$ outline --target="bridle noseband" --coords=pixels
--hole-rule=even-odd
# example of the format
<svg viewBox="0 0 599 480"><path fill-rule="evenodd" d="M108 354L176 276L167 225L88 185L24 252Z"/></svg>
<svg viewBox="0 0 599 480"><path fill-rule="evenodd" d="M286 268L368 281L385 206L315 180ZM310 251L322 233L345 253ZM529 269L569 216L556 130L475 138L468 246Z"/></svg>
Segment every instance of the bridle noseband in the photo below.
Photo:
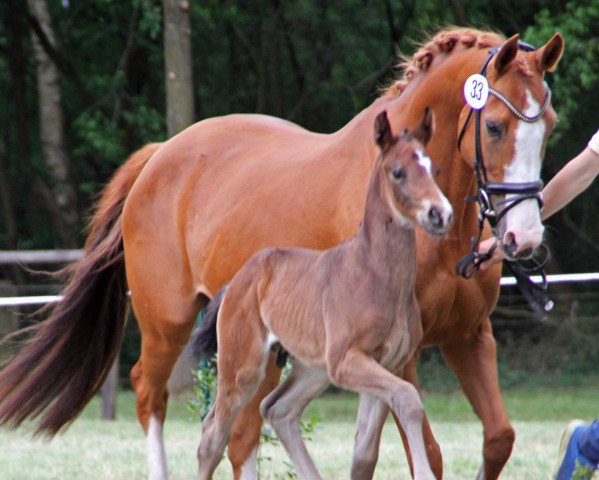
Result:
<svg viewBox="0 0 599 480"><path fill-rule="evenodd" d="M474 172L477 184L477 194L473 197L467 197L466 201L479 203L478 231L471 241L471 252L458 261L455 271L464 278L470 278L479 268L481 263L491 258L496 245L487 253L479 253L478 248L486 219L497 237L497 226L507 212L525 200L536 200L541 210L543 203L540 193L543 187L543 181L521 182L488 182L481 144L481 112L484 106L477 109L471 108L458 136L457 147L460 151L461 142L473 114L475 118L475 147ZM518 285L530 305L538 316L545 317L547 312L553 305L546 295L547 282L543 268L549 260L549 251L543 243L538 249L541 254L542 260L506 260L505 263L516 278ZM550 104L551 92L545 83L546 90L545 99L538 113L533 116L525 115L506 95L491 87L487 91L507 107L511 113L524 122L533 123L541 119ZM500 48L491 48L479 74L485 77L489 62ZM533 283L529 276L534 274L540 274L543 280L540 285ZM535 48L523 42L519 42L519 49L534 52ZM491 201L493 195L511 195L497 202ZM499 212L496 206L504 206Z"/></svg>

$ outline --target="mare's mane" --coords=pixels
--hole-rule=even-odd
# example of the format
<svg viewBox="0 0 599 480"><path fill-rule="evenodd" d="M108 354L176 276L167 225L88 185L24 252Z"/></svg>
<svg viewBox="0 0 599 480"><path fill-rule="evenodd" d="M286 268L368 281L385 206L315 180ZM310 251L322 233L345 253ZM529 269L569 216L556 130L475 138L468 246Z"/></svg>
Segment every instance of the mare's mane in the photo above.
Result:
<svg viewBox="0 0 599 480"><path fill-rule="evenodd" d="M440 31L422 42L413 57L400 57L400 62L398 66L401 70L401 78L395 81L383 90L382 95L390 97L398 97L405 89L414 76L419 72L426 72L437 57L443 54L447 55L451 53L457 45L461 45L465 48L490 48L500 45L505 41L505 37L497 33L486 31L481 31L468 28L450 27Z"/></svg>

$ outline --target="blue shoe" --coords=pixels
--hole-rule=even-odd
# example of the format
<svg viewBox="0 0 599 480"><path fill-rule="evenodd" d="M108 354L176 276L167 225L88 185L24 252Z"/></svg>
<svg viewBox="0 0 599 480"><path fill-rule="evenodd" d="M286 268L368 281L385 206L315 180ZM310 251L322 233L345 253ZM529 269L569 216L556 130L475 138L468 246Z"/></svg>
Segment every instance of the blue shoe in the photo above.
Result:
<svg viewBox="0 0 599 480"><path fill-rule="evenodd" d="M593 477L594 473L597 468L597 461L589 459L581 451L580 442L583 438L583 443L589 440L591 429L595 430L599 428L599 423L595 421L592 427L581 420L573 420L567 426L561 438L559 450L559 461L554 478L556 480L589 480ZM588 454L588 447L585 445L584 453Z"/></svg>

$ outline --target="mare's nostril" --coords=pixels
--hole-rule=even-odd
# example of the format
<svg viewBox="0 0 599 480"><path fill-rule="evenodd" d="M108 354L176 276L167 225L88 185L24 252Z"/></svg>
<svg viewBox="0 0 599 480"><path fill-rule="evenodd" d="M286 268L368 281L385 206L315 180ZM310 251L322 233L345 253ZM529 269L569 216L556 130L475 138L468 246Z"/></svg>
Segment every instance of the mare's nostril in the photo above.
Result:
<svg viewBox="0 0 599 480"><path fill-rule="evenodd" d="M510 255L514 256L518 248L518 245L516 241L515 236L512 232L507 232L504 237L503 246L504 246L504 250Z"/></svg>
<svg viewBox="0 0 599 480"><path fill-rule="evenodd" d="M441 227L443 224L443 219L440 210L435 206L434 206L429 209L428 216L431 223L434 227Z"/></svg>

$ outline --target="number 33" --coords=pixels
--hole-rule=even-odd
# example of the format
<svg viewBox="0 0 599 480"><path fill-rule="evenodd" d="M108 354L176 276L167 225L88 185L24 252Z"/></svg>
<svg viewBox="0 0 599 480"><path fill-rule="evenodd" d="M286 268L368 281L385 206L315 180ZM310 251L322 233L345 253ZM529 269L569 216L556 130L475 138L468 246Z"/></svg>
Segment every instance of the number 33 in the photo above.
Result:
<svg viewBox="0 0 599 480"><path fill-rule="evenodd" d="M470 95L472 98L480 101L482 97L482 91L484 84L480 82L475 79L473 79L471 83L471 87L472 89L470 93Z"/></svg>

